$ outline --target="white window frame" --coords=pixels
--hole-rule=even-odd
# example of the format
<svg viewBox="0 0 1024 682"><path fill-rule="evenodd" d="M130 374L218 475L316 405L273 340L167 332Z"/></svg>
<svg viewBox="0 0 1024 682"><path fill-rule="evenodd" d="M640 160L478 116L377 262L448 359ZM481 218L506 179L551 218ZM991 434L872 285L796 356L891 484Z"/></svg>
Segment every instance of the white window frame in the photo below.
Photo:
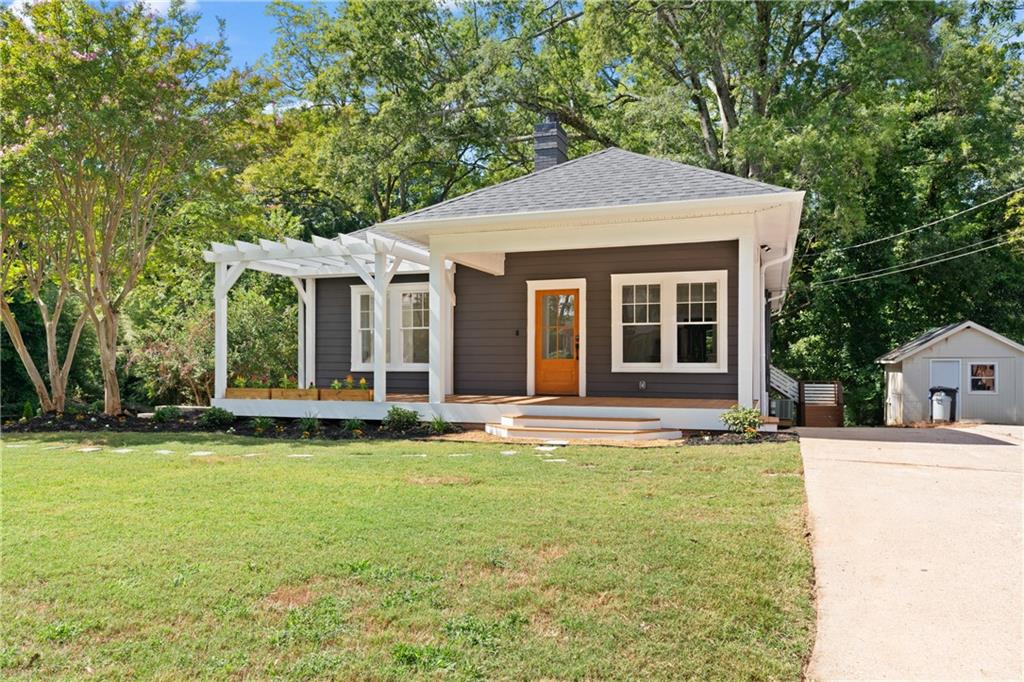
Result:
<svg viewBox="0 0 1024 682"><path fill-rule="evenodd" d="M995 360L969 360L968 365L967 386L969 394L973 395L990 396L995 396L999 394L999 363ZM973 389L971 381L973 378L973 367L976 365L992 365L994 369L993 375L994 385L994 390L990 391L978 391Z"/></svg>
<svg viewBox="0 0 1024 682"><path fill-rule="evenodd" d="M611 372L616 373L728 373L728 367L728 270L723 270L616 274L611 275ZM677 313L676 284L713 282L717 285L716 316L718 351L718 361L713 363L677 363ZM622 286L638 284L660 284L660 301L661 363L629 363L622 360Z"/></svg>
<svg viewBox="0 0 1024 682"><path fill-rule="evenodd" d="M429 361L424 363L403 363L403 345L401 297L403 293L420 293L429 295L429 282L409 282L402 283L390 284L387 289L388 302L387 307L387 327L391 332L388 336L390 359L386 364L386 371L400 371L425 372L429 370ZM352 285L350 297L351 312L350 323L351 350L350 357L350 372L373 372L373 363L362 362L361 336L359 327L360 297L364 295L373 296L373 290L365 285Z"/></svg>

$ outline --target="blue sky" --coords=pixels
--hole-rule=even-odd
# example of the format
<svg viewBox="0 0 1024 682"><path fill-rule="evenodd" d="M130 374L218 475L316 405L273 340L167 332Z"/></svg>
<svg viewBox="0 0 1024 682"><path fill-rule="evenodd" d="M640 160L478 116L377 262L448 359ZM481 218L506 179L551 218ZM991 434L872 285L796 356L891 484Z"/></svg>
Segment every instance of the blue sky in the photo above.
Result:
<svg viewBox="0 0 1024 682"><path fill-rule="evenodd" d="M216 38L217 27L216 17L222 17L226 23L226 38L231 51L232 63L237 66L252 65L263 55L269 55L275 39L273 19L267 16L265 10L268 2L249 0L229 0L211 1L201 0L197 2L188 2L188 10L201 13L199 37L204 40Z"/></svg>

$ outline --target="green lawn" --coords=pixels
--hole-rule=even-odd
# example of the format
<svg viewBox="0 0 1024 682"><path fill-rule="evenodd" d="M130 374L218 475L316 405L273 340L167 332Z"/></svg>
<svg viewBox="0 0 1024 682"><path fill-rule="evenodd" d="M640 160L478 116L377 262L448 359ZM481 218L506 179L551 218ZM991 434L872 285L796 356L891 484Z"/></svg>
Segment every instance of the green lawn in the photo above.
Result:
<svg viewBox="0 0 1024 682"><path fill-rule="evenodd" d="M533 447L443 442L279 442L215 435L117 434L94 436L54 434L5 438L2 459L2 670L4 678L162 678L399 679L421 677L532 679L637 678L798 679L813 636L812 569L804 532L799 452L797 444L649 449L570 447L544 454Z"/></svg>

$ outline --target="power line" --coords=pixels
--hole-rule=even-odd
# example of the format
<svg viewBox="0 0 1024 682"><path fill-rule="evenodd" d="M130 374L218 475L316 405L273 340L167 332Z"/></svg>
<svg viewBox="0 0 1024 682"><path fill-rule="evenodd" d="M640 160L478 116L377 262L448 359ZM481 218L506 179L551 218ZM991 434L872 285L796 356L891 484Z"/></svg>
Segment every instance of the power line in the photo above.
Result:
<svg viewBox="0 0 1024 682"><path fill-rule="evenodd" d="M952 219L981 208L1016 193L1024 190L1024 185L979 204L969 207L958 212L903 231L896 234L878 238L842 247L837 247L804 254L804 257L833 252L842 252L855 249L896 238L914 232L919 231Z"/></svg>
<svg viewBox="0 0 1024 682"><path fill-rule="evenodd" d="M913 265L892 271L869 275L855 277L855 278L840 278L810 284L812 288L829 285L844 284L864 281L913 270L956 259L992 249L1010 243L1011 239L1002 239L1004 240L968 252L950 256L929 262L917 265Z"/></svg>
<svg viewBox="0 0 1024 682"><path fill-rule="evenodd" d="M856 273L827 280L827 282L836 282L849 279L857 279L867 275L902 269L904 267L931 260L935 258L944 256L968 249L969 249L1002 239L1007 235L999 235L997 236L951 249L947 251L929 255L910 261L869 271Z"/></svg>

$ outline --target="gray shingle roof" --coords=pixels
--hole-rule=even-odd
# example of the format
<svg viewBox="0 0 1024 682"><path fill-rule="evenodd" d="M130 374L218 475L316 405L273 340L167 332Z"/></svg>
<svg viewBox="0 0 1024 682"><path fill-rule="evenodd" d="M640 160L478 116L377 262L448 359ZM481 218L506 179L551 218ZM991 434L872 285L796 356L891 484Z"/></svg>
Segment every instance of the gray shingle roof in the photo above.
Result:
<svg viewBox="0 0 1024 682"><path fill-rule="evenodd" d="M389 219L384 225L426 220L450 219L532 212L646 204L652 203L784 193L792 190L668 160L638 154L617 148L609 148L528 175L474 191L434 205Z"/></svg>
<svg viewBox="0 0 1024 682"><path fill-rule="evenodd" d="M926 345L933 340L940 337L965 324L965 322L958 322L943 326L932 328L921 335L883 355L877 358L876 362L881 363L894 362L920 348Z"/></svg>

